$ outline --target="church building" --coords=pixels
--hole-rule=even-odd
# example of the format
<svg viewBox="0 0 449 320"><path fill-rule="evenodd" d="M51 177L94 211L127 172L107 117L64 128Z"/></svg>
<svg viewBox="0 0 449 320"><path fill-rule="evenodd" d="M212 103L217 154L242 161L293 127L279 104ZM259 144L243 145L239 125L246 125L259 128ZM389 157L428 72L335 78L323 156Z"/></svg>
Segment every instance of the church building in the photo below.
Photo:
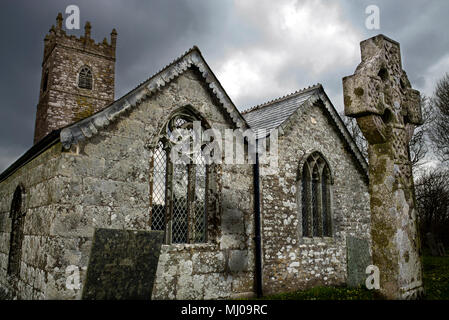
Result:
<svg viewBox="0 0 449 320"><path fill-rule="evenodd" d="M64 32L61 13L45 38L39 101L37 105L34 145L0 175L0 288L12 299L81 299L95 232L98 228L164 232L151 299L226 299L301 290L315 286L356 285L365 281L361 277L370 259L370 211L368 187L368 166L322 86L318 84L243 111L236 107L198 49L194 47L119 99L114 98L114 91L117 31L113 30L109 38L97 44L91 37L91 25L87 21L84 35L79 38ZM277 154L276 168L262 161L230 164L223 161L210 163L202 157L189 164L171 163L171 134L178 128L192 129L194 123L199 123L202 129L218 129L224 139L226 130L256 133L256 145L265 145ZM80 286L68 286L68 277L75 268L79 273ZM247 138L243 147L245 160L254 142Z"/></svg>

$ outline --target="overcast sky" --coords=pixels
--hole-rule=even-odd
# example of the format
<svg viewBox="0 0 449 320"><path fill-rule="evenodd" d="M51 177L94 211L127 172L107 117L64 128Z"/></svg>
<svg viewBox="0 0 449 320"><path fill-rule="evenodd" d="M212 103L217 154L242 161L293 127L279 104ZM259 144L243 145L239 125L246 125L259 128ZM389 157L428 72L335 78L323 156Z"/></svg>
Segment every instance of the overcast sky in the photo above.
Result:
<svg viewBox="0 0 449 320"><path fill-rule="evenodd" d="M320 82L339 111L343 110L341 78L352 73L360 60L359 41L382 33L400 42L404 67L413 87L430 96L436 80L449 70L449 38L447 34L449 27L449 0L346 1L314 0L266 0L216 1L204 0L150 1L146 0L32 1L2 0L0 14L1 55L0 92L0 173L32 146L36 108L39 91L44 38L59 12L64 13L67 6L73 3L81 9L81 30L69 33L81 35L86 20L92 23L92 37L99 41L108 36L114 27L118 32L115 93L117 99L169 63L194 45L198 46L210 66L237 107L241 110ZM377 5L380 10L380 30L368 30L365 26L366 15L365 10L368 5Z"/></svg>

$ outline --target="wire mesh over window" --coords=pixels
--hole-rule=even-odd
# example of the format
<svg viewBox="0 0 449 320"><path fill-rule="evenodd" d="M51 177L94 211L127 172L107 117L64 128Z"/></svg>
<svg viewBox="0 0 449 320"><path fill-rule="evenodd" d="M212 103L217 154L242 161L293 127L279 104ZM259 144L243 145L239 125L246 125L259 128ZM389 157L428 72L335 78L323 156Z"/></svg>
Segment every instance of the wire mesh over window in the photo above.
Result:
<svg viewBox="0 0 449 320"><path fill-rule="evenodd" d="M193 208L192 235L191 240L196 243L206 242L206 189L207 168L206 163L204 158L201 154L197 156L197 161L195 167L195 188Z"/></svg>
<svg viewBox="0 0 449 320"><path fill-rule="evenodd" d="M301 182L301 198L302 236L305 237L314 236L312 237L332 236L331 203L331 176L328 164L320 153L314 152L306 160L302 169Z"/></svg>
<svg viewBox="0 0 449 320"><path fill-rule="evenodd" d="M181 116L176 116L169 121L167 127L167 136L160 141L153 154L153 173L152 200L153 204L151 221L153 230L166 230L166 243L201 243L207 241L206 227L207 215L207 193L208 169L204 158L201 153L188 155L189 161L172 161L170 147L177 144L192 143L193 139L184 137L183 133L187 132L189 136L193 136L191 119L186 119ZM177 129L183 129L188 131L174 131ZM182 138L179 133L183 134Z"/></svg>
<svg viewBox="0 0 449 320"><path fill-rule="evenodd" d="M172 243L188 243L188 219L189 215L188 213L189 209L188 196L188 166L184 164L174 164L173 177L173 196L172 233Z"/></svg>
<svg viewBox="0 0 449 320"><path fill-rule="evenodd" d="M153 160L153 173L152 196L152 205L151 228L153 230L165 230L166 204L166 190L167 156L163 143L159 141L157 148L154 149Z"/></svg>
<svg viewBox="0 0 449 320"><path fill-rule="evenodd" d="M92 75L91 71L89 67L83 67L80 72L79 74L78 83L78 87L80 88L92 90Z"/></svg>

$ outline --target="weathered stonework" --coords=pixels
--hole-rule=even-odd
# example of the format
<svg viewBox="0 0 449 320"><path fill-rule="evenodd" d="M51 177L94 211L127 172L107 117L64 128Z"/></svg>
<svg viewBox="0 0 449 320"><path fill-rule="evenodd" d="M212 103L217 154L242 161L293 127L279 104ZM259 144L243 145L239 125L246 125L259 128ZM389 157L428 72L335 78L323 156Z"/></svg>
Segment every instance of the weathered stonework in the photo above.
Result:
<svg viewBox="0 0 449 320"><path fill-rule="evenodd" d="M286 292L320 285L342 285L346 283L347 274L346 255L346 236L358 237L370 241L370 219L368 185L365 172L361 169L354 156L347 152L347 146L327 114L322 103L319 102L303 109L299 109L290 118L290 124L279 138L279 174L261 176L263 257L263 279L264 293ZM332 186L332 237L323 237L303 238L301 230L301 180L300 169L307 156L314 151L320 151L329 162L334 182Z"/></svg>
<svg viewBox="0 0 449 320"><path fill-rule="evenodd" d="M78 299L82 297L95 228L124 230L149 231L151 227L153 174L152 165L153 153L167 122L181 110L191 110L211 128L220 130L225 140L224 129L249 129L247 119L237 110L196 47L190 50L125 96L91 116L113 99L113 88L116 32L111 35L111 43L95 44L90 38L90 24L86 25L86 35L80 39L64 35L61 15L46 40L43 76L47 66L50 71L47 90L41 94L36 123L36 145L0 176L0 295L10 298L27 299ZM295 111L275 126L279 128L279 173L270 176L262 165L260 178L263 288L265 294L302 289L316 285L335 285L347 283L346 238L355 237L370 243L370 216L366 164L321 86L321 84L294 94L305 104L290 103ZM206 243L162 244L151 299L220 299L254 295L256 278L254 166L250 164L210 164L207 177L206 218ZM301 168L310 153L319 151L328 163L331 173L331 235L327 237L304 238L301 231ZM20 268L18 275L9 275L7 271L12 226L10 217L13 194L19 184L23 189L22 211L24 221ZM89 94L76 87L77 71L86 63L93 71L93 89ZM67 287L68 268L79 271L81 288ZM47 134L52 130L64 126L62 130Z"/></svg>
<svg viewBox="0 0 449 320"><path fill-rule="evenodd" d="M373 262L380 270L380 292L389 299L411 299L419 297L423 293L420 243L417 227L413 178L410 160L409 142L413 134L415 126L420 124L422 120L419 95L418 91L412 89L406 74L402 69L399 43L387 38L383 34L361 42L362 61L357 68L354 75L343 78L345 114L356 118L359 126L369 144L369 160L370 190L372 221Z"/></svg>
<svg viewBox="0 0 449 320"><path fill-rule="evenodd" d="M86 24L84 37L79 38L68 35L62 28L62 14L57 17L57 26L52 26L49 33L45 38L42 68L42 74L39 101L37 108L34 143L36 143L53 130L61 128L91 115L114 101L115 56L117 33L113 30L110 44L105 40L101 43L96 43L90 36L90 23ZM86 89L78 87L78 74L83 66L88 66L92 72L92 89Z"/></svg>
<svg viewBox="0 0 449 320"><path fill-rule="evenodd" d="M84 281L94 228L106 228L140 230L149 230L149 163L151 152L149 148L161 127L179 106L191 105L206 118L211 126L219 129L234 128L203 83L200 74L193 69L187 71L169 84L159 93L113 123L100 133L65 152L59 143L21 168L0 184L1 199L1 285L9 288L12 282L6 275L9 246L10 224L9 213L12 194L16 185L22 181L27 194L22 266L18 289L10 288L18 297L24 299L81 299L82 286L79 290L68 290L65 286L67 276L64 272L69 265L78 266L82 283ZM217 185L213 199L216 203L215 222L207 244L163 245L152 299L211 299L251 294L253 290L254 253L253 240L252 168L249 164L217 167Z"/></svg>

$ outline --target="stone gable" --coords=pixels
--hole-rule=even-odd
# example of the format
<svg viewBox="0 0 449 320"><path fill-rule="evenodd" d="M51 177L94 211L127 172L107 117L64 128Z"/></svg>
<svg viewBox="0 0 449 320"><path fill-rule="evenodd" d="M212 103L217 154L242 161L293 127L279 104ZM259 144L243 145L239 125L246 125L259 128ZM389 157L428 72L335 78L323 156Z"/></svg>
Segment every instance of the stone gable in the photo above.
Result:
<svg viewBox="0 0 449 320"><path fill-rule="evenodd" d="M19 282L25 291L18 290L19 298L30 299L37 297L53 299L67 299L80 298L81 290L69 290L65 289L66 269L69 265L78 266L82 281L85 275L94 228L149 230L149 162L151 151L148 146L170 115L179 108L188 104L204 116L213 128L234 128L208 91L197 71L189 70L174 80L157 94L117 120L97 135L81 143L75 148L63 153L60 142L52 148L55 156L53 170L49 172L51 178L39 184L32 179L25 179L26 175L34 172L29 166L24 166L1 184L1 190L8 194L17 181L24 181L24 187L31 200L31 206L27 207L22 272ZM251 165L235 165L231 166L216 166L214 173L217 178L214 200L217 204L217 211L209 217L214 219L214 236L207 244L175 245L163 245L153 298L207 298L222 298L253 291L253 252L252 248L253 218ZM8 243L9 231L8 204L12 200L9 195L2 203L2 221L5 221L2 231L2 279L4 286L8 285L5 266L8 258ZM35 278L49 279L35 287ZM41 156L34 161L45 162L45 157Z"/></svg>
<svg viewBox="0 0 449 320"><path fill-rule="evenodd" d="M343 138L321 102L317 102L311 106L298 110L292 115L291 124L279 140L279 174L261 176L262 209L262 224L264 263L264 288L266 293L289 291L319 285L340 285L346 282L346 236L350 235L356 237L369 239L370 225L370 216L368 186L365 175L354 156L349 153L347 143ZM314 151L320 152L329 163L333 180L331 212L332 218L332 237L303 238L301 234L301 179L300 170L306 158Z"/></svg>

